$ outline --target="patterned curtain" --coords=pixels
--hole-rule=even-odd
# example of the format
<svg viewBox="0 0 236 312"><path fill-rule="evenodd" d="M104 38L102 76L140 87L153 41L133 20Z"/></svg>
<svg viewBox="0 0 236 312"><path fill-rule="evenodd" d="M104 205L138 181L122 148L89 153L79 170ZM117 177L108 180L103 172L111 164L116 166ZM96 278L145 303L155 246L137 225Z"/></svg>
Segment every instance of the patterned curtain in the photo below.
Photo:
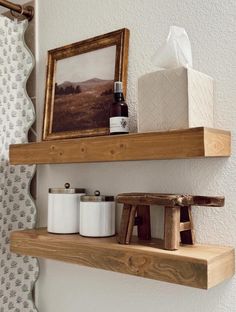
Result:
<svg viewBox="0 0 236 312"><path fill-rule="evenodd" d="M32 54L27 48L24 41L24 34L28 24L27 21L20 22L12 21L6 17L0 16L0 312L7 312L11 311L16 312L35 312L36 309L32 300L31 292L38 275L38 264L37 259L30 257L17 255L10 252L10 232L16 230L34 227L36 218L36 208L29 191L30 183L35 171L35 165L29 166L11 166L9 163L9 144L22 143L27 142L28 132L35 118L35 114L33 105L26 92L25 86L34 64Z"/></svg>

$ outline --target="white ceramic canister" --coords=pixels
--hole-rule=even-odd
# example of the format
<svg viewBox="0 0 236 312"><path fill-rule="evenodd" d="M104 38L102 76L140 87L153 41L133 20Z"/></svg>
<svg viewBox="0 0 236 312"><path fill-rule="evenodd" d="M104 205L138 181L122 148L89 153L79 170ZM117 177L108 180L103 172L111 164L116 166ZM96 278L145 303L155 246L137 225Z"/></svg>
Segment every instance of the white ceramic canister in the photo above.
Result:
<svg viewBox="0 0 236 312"><path fill-rule="evenodd" d="M85 196L87 195L81 197L80 210L80 235L84 236L93 237L106 237L115 235L115 204L114 197L110 196L100 195L100 191L96 191L94 196Z"/></svg>
<svg viewBox="0 0 236 312"><path fill-rule="evenodd" d="M80 221L79 223L80 207L80 200L81 196L86 194L85 189L77 188L70 188L70 184L66 183L64 188L50 188L48 196L48 232L53 233L62 234L66 234L79 233L80 227L79 229Z"/></svg>

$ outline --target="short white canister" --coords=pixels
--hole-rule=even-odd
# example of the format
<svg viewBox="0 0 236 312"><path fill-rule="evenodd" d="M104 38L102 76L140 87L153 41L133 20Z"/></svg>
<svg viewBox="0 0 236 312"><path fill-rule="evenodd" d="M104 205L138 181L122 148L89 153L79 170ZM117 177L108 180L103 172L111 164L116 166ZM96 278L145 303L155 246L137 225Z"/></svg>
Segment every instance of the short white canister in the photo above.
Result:
<svg viewBox="0 0 236 312"><path fill-rule="evenodd" d="M50 188L48 196L48 232L53 233L62 234L66 234L79 233L80 229L79 227L80 223L79 221L80 211L80 200L81 196L86 194L85 189L79 188L70 188L70 184L66 183L64 188Z"/></svg>
<svg viewBox="0 0 236 312"><path fill-rule="evenodd" d="M90 237L106 237L115 235L115 202L113 196L100 195L100 191L96 191L94 196L85 195L81 197L80 210L80 235Z"/></svg>

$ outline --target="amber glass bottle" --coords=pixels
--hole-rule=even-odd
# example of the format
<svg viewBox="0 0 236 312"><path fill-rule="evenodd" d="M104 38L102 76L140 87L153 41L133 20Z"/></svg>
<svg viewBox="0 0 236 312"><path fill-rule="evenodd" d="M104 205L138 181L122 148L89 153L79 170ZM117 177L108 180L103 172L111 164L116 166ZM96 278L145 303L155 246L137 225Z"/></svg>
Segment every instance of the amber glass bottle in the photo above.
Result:
<svg viewBox="0 0 236 312"><path fill-rule="evenodd" d="M128 111L128 107L126 103L125 102L123 94L122 83L121 81L117 81L115 82L114 83L114 101L112 105L111 103L110 114L110 134L125 134L129 133L129 126Z"/></svg>

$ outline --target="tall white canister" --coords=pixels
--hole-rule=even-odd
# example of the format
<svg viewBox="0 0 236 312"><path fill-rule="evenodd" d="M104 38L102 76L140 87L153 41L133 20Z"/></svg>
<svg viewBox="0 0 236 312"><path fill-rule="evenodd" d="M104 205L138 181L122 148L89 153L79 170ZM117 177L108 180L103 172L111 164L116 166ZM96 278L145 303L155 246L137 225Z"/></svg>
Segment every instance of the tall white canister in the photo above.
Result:
<svg viewBox="0 0 236 312"><path fill-rule="evenodd" d="M62 234L66 234L79 233L80 229L80 223L79 219L80 213L80 200L81 196L86 194L85 189L81 188L70 188L70 184L66 183L64 188L50 188L48 196L48 232L53 233Z"/></svg>
<svg viewBox="0 0 236 312"><path fill-rule="evenodd" d="M100 191L96 191L94 196L88 195L87 197L86 195L81 197L80 214L80 235L84 236L93 237L106 237L115 235L115 205L114 196L100 195Z"/></svg>

